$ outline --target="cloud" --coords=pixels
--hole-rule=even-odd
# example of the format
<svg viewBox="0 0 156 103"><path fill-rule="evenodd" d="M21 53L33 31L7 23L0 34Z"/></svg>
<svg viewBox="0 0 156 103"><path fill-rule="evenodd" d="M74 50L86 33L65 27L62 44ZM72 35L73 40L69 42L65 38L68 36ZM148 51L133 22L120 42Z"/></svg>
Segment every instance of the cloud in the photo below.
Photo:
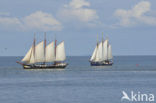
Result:
<svg viewBox="0 0 156 103"><path fill-rule="evenodd" d="M90 7L90 3L84 0L72 0L69 4L65 5L64 6L64 7L61 11L60 13L62 17L64 17L66 19L71 20L71 19L76 21L76 20L87 23L96 22L98 19L99 18L96 12L96 10L88 8Z"/></svg>
<svg viewBox="0 0 156 103"><path fill-rule="evenodd" d="M0 28L3 30L21 30L21 23L19 19L15 17L10 18L12 17L0 17Z"/></svg>
<svg viewBox="0 0 156 103"><path fill-rule="evenodd" d="M0 17L0 25L8 26L11 25L20 25L21 24L18 18L14 18L6 17Z"/></svg>
<svg viewBox="0 0 156 103"><path fill-rule="evenodd" d="M32 30L47 31L54 31L61 30L62 28L62 26L60 22L54 18L51 14L45 13L41 11L37 11L37 12L31 14L27 16L21 18L11 17L0 17L0 26L5 28L7 29L15 27L14 28L14 29L19 30L29 31Z"/></svg>
<svg viewBox="0 0 156 103"><path fill-rule="evenodd" d="M115 11L114 15L120 20L119 25L124 26L133 26L141 23L151 25L156 25L156 17L149 15L146 14L150 12L150 6L151 6L150 2L146 1L141 1L132 8L130 10L118 9Z"/></svg>

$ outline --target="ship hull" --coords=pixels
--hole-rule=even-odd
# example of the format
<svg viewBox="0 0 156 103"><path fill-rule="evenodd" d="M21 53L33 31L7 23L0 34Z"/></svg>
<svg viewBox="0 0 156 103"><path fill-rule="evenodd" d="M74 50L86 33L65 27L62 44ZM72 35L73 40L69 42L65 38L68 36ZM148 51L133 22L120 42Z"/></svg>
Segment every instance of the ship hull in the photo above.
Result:
<svg viewBox="0 0 156 103"><path fill-rule="evenodd" d="M63 69L68 65L66 64L64 65L23 65L23 68L26 69Z"/></svg>
<svg viewBox="0 0 156 103"><path fill-rule="evenodd" d="M63 69L69 64L67 63L56 62L53 64L27 64L17 61L18 64L22 65L24 69Z"/></svg>
<svg viewBox="0 0 156 103"><path fill-rule="evenodd" d="M59 65L50 65L46 66L32 65L23 65L23 68L26 69L63 69L68 65L61 65L63 66Z"/></svg>
<svg viewBox="0 0 156 103"><path fill-rule="evenodd" d="M50 65L44 64L35 64L29 65L31 64L25 64L20 62L16 62L21 65L22 65L24 69L63 69L69 64L65 63L55 63Z"/></svg>
<svg viewBox="0 0 156 103"><path fill-rule="evenodd" d="M112 66L113 64L113 62L112 61L102 62L97 62L91 61L90 64L92 66Z"/></svg>

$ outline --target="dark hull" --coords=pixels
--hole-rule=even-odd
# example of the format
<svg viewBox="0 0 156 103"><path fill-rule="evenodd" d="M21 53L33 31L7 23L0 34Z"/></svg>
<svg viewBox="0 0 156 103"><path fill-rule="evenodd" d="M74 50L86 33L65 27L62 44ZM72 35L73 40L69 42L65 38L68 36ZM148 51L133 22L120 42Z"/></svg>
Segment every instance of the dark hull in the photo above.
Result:
<svg viewBox="0 0 156 103"><path fill-rule="evenodd" d="M57 65L59 64L55 65L56 64L50 65L33 65L23 64L23 68L26 69L63 69L69 64Z"/></svg>
<svg viewBox="0 0 156 103"><path fill-rule="evenodd" d="M91 60L90 64L91 62L91 66L112 66L113 64L113 62L92 62Z"/></svg>

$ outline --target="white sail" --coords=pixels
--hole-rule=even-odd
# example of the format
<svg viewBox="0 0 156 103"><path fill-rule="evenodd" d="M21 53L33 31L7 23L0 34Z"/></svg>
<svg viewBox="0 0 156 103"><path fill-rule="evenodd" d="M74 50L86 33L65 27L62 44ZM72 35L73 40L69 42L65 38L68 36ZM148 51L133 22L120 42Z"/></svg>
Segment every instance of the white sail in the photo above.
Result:
<svg viewBox="0 0 156 103"><path fill-rule="evenodd" d="M97 52L97 46L96 46L93 53L91 59L90 57L90 61L91 61L95 60Z"/></svg>
<svg viewBox="0 0 156 103"><path fill-rule="evenodd" d="M100 42L99 45L97 53L97 54L96 58L97 56L96 60L101 61L103 60L102 55L103 55L102 52L103 47L102 46L102 42Z"/></svg>
<svg viewBox="0 0 156 103"><path fill-rule="evenodd" d="M112 55L112 49L110 44L108 47L108 58L109 60L113 58Z"/></svg>
<svg viewBox="0 0 156 103"><path fill-rule="evenodd" d="M30 60L32 49L32 47L31 47L28 52L27 52L25 56L22 60L24 62L29 62Z"/></svg>
<svg viewBox="0 0 156 103"><path fill-rule="evenodd" d="M105 40L103 44L103 60L107 60L108 58L108 40Z"/></svg>
<svg viewBox="0 0 156 103"><path fill-rule="evenodd" d="M44 53L44 42L43 41L41 42L37 45L36 44L35 51L35 62L45 62Z"/></svg>
<svg viewBox="0 0 156 103"><path fill-rule="evenodd" d="M64 61L66 58L65 52L64 41L62 42L58 45L57 44L56 51L56 57L55 61Z"/></svg>
<svg viewBox="0 0 156 103"><path fill-rule="evenodd" d="M46 46L46 51L45 62L53 62L55 59L55 51L54 42L50 43L50 44Z"/></svg>
<svg viewBox="0 0 156 103"><path fill-rule="evenodd" d="M100 42L97 47L97 49L95 59L94 61L102 61L102 42Z"/></svg>
<svg viewBox="0 0 156 103"><path fill-rule="evenodd" d="M31 52L30 61L27 63L32 64L36 63L35 62L35 57L34 52L35 54L34 49L34 48L33 46Z"/></svg>

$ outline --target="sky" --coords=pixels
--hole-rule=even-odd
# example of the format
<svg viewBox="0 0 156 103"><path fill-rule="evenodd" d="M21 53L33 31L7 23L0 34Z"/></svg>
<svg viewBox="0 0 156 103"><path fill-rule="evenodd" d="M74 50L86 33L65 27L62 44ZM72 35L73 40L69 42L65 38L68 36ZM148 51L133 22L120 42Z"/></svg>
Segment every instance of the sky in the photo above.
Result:
<svg viewBox="0 0 156 103"><path fill-rule="evenodd" d="M104 39L108 38L112 48L113 55L156 55L156 5L156 0L94 0L0 0L0 56L24 56L29 49L33 42L34 32L36 35L37 43L44 39L44 31L47 35L47 42L49 43L56 38L58 42L64 41L65 45L66 55L71 56L90 56L95 48L97 40L97 33L98 35L98 40L102 40L102 32L104 36Z"/></svg>

